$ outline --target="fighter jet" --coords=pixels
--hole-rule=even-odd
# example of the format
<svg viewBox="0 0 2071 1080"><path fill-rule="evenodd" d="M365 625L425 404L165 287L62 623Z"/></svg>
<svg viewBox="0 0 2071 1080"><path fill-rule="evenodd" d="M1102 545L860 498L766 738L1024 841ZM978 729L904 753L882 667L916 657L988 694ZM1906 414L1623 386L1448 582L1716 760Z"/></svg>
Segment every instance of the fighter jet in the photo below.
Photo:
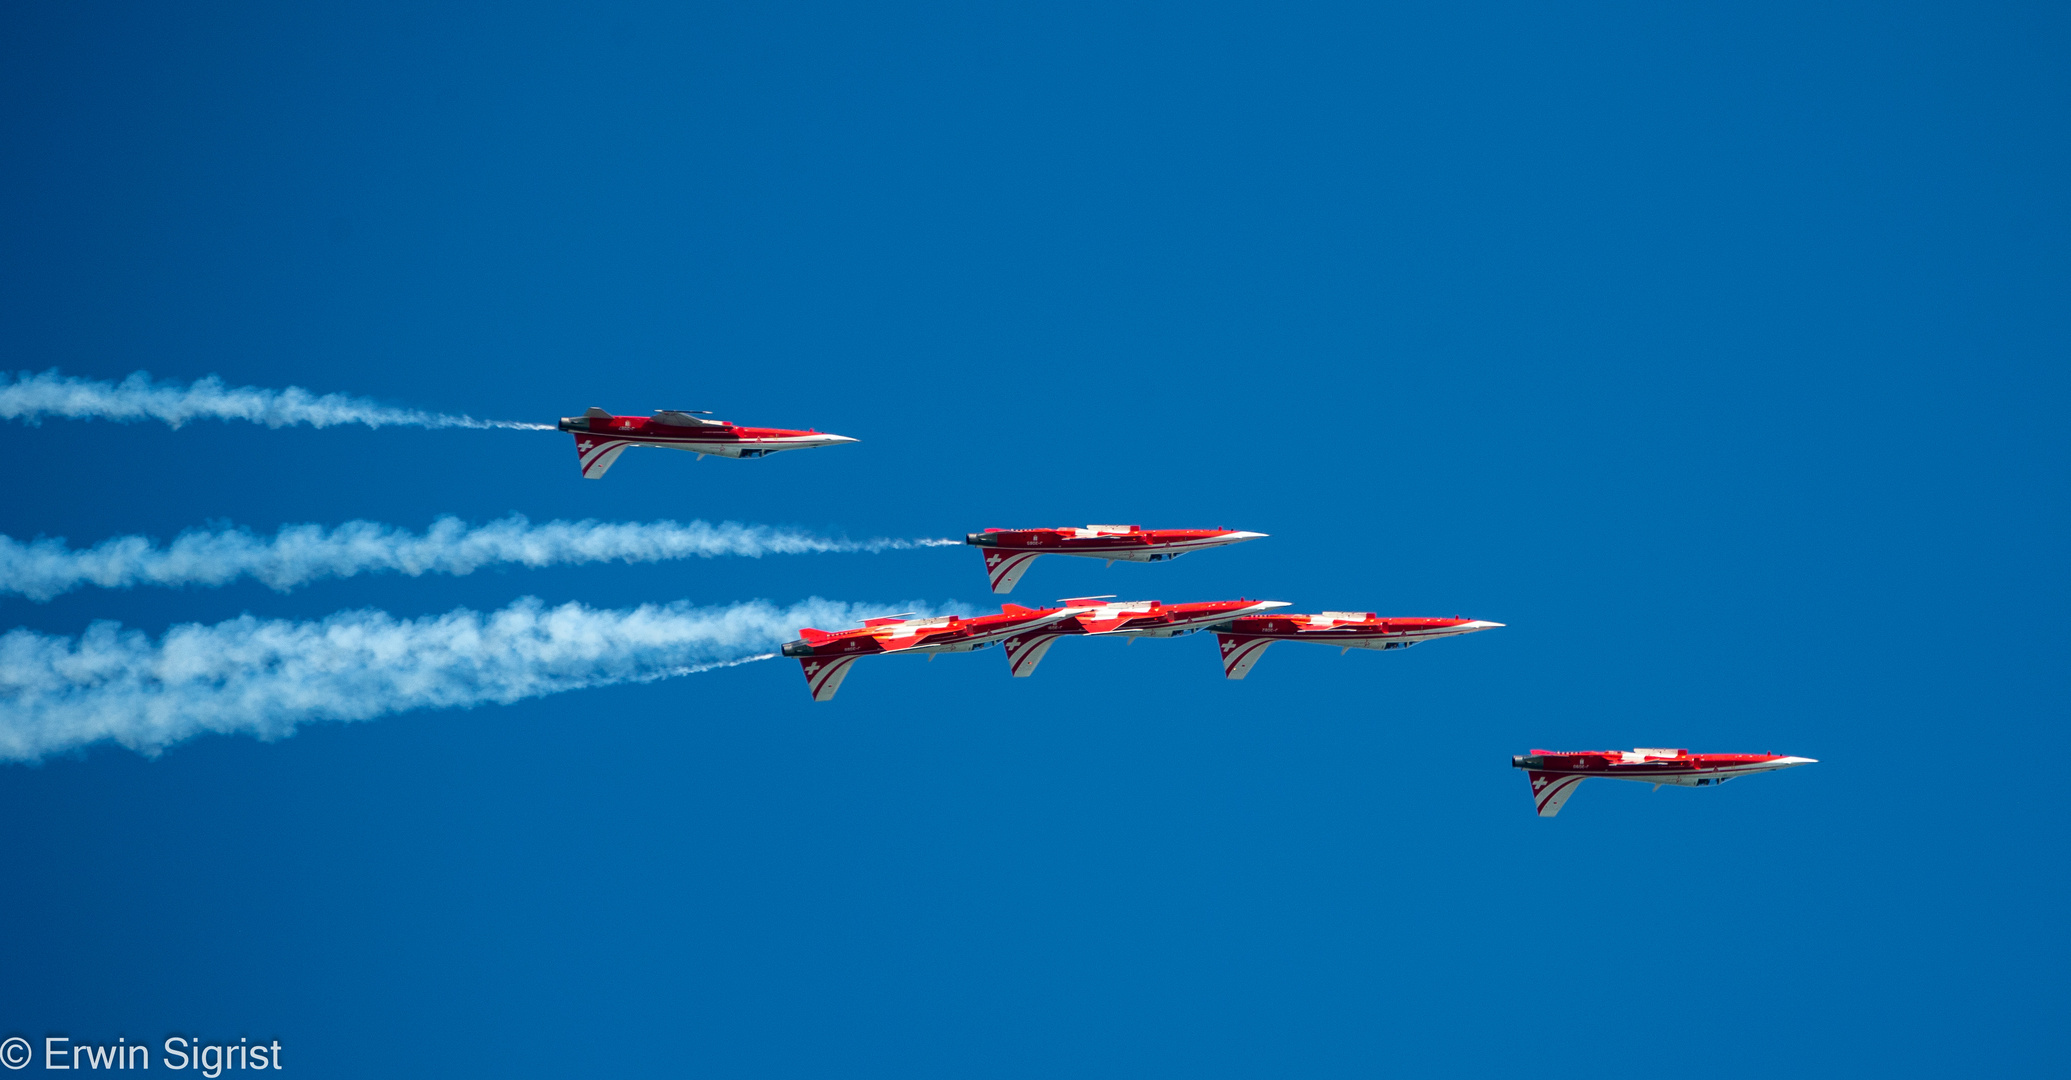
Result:
<svg viewBox="0 0 2071 1080"><path fill-rule="evenodd" d="M1023 630L1004 640L1003 647L1013 677L1022 678L1032 674L1051 645L1061 637L1080 635L1123 638L1132 645L1137 637L1178 637L1253 612L1288 606L1287 602L1238 600L1165 605L1157 601L1104 603L1113 597L1070 598L1059 602L1067 608L1079 609L1077 614L1048 625Z"/></svg>
<svg viewBox="0 0 2071 1080"><path fill-rule="evenodd" d="M831 632L808 628L800 629L800 639L781 646L782 655L799 659L814 702L831 701L853 662L865 656L890 654L934 654L949 652L967 652L988 647L1012 635L1057 623L1086 609L1068 607L1032 609L1010 604L1002 606L1002 613L966 619L960 616L910 619L898 616L866 620L859 629Z"/></svg>
<svg viewBox="0 0 2071 1080"><path fill-rule="evenodd" d="M1243 617L1216 627L1226 679L1242 680L1274 641L1297 641L1339 646L1342 652L1355 648L1379 650L1406 648L1424 641L1502 627L1501 623L1459 618L1382 618L1371 612L1326 612L1310 615L1272 615Z"/></svg>
<svg viewBox="0 0 2071 1080"><path fill-rule="evenodd" d="M561 418L558 428L574 434L583 478L600 480L625 449L636 446L668 448L731 458L761 458L780 451L820 447L860 441L852 438L806 430L742 427L729 422L700 418L710 414L705 411L660 410L651 417L619 416L593 406L580 416Z"/></svg>
<svg viewBox="0 0 2071 1080"><path fill-rule="evenodd" d="M967 534L966 543L982 548L993 592L1008 594L1038 556L1046 554L1074 555L1105 560L1110 565L1116 561L1151 562L1166 561L1200 549L1260 538L1268 534L1221 529L1201 530L1148 530L1132 525L1089 525L1082 528L1069 527L1008 530L989 528L979 533Z"/></svg>
<svg viewBox="0 0 2071 1080"><path fill-rule="evenodd" d="M1558 752L1541 750L1513 757L1513 767L1527 770L1539 817L1554 817L1583 780L1596 777L1652 783L1657 789L1664 784L1694 787L1719 785L1739 776L1815 763L1815 759L1767 754L1691 754L1688 750L1642 748L1629 751Z"/></svg>

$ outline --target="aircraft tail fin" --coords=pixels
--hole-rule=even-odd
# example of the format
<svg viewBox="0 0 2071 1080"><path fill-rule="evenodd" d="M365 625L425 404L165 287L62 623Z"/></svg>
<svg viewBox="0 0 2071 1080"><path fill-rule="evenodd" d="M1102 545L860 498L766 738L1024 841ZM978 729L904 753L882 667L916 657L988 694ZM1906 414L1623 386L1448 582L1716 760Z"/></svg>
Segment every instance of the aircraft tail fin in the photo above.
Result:
<svg viewBox="0 0 2071 1080"><path fill-rule="evenodd" d="M1577 787L1588 777L1569 773L1555 773L1528 771L1538 817L1555 817Z"/></svg>
<svg viewBox="0 0 2071 1080"><path fill-rule="evenodd" d="M1002 644L1009 663L1011 676L1024 679L1032 674L1048 650L1062 634L1026 633L1010 638Z"/></svg>
<svg viewBox="0 0 2071 1080"><path fill-rule="evenodd" d="M982 550L992 589L995 594L1006 594L1012 590L1040 552L1014 552L991 548Z"/></svg>
<svg viewBox="0 0 2071 1080"><path fill-rule="evenodd" d="M581 472L585 479L601 479L630 443L621 439L601 438L592 434L577 432L575 438Z"/></svg>
<svg viewBox="0 0 2071 1080"><path fill-rule="evenodd" d="M800 660L813 702L825 702L833 699L849 669L859 657L855 655L831 658L805 657Z"/></svg>
<svg viewBox="0 0 2071 1080"><path fill-rule="evenodd" d="M1269 638L1244 637L1218 632L1217 637L1226 679L1243 680L1274 639Z"/></svg>

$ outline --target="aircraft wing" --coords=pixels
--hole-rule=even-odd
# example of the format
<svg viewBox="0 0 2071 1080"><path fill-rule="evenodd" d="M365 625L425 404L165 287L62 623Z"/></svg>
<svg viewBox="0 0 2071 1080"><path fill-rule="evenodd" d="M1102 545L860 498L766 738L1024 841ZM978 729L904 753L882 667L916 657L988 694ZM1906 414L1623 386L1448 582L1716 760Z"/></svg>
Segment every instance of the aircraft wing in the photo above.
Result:
<svg viewBox="0 0 2071 1080"><path fill-rule="evenodd" d="M1128 628L1131 623L1149 618L1155 618L1148 613L1140 612L1124 612L1107 619L1097 619L1084 615L1077 616L1077 621L1087 634L1097 635L1111 633Z"/></svg>
<svg viewBox="0 0 2071 1080"><path fill-rule="evenodd" d="M684 411L664 409L653 413L653 419L660 423L677 427L727 427L724 422L705 419Z"/></svg>
<svg viewBox="0 0 2071 1080"><path fill-rule="evenodd" d="M910 635L878 637L874 639L884 652L906 651L925 644L935 637L959 632L960 628L948 626L923 628Z"/></svg>

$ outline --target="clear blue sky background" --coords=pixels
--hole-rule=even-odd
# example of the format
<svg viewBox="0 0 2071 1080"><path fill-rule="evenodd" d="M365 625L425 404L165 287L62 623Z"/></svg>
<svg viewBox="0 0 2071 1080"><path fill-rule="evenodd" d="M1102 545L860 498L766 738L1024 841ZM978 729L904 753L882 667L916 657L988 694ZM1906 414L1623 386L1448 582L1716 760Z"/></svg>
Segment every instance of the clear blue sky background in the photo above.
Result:
<svg viewBox="0 0 2071 1080"><path fill-rule="evenodd" d="M1014 599L1102 593L1497 619L1508 629L1386 656L1280 646L1241 684L1221 680L1210 641L1062 644L1031 680L1009 680L998 654L862 665L832 705L811 705L790 662L492 707L312 727L282 742L205 737L151 761L113 746L0 774L0 1034L280 1039L297 1074L722 1077L2063 1075L2067 1032L2066 515L2071 28L2058 4L1691 5L568 5L13 5L0 15L0 367L306 387L503 419L675 407L859 436L861 445L740 463L635 453L590 483L564 434L49 423L3 426L5 534L93 540L203 525L495 518L729 519L880 537L1103 521L1263 530L1271 539L1158 567L1038 564ZM948 550L331 582L301 590L83 591L46 605L0 600L4 624L74 634L99 617L139 627L376 607L408 617L517 599L989 602L975 552ZM1821 765L1702 792L1592 784L1553 822L1535 819L1513 752L1638 745L1810 755Z"/></svg>

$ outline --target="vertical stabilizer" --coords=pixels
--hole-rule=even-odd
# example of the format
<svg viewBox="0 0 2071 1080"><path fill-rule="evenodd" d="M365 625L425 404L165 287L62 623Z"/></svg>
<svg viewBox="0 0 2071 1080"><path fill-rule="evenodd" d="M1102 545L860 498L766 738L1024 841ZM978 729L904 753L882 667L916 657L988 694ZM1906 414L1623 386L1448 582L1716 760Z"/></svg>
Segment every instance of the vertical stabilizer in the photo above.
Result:
<svg viewBox="0 0 2071 1080"><path fill-rule="evenodd" d="M1538 817L1555 817L1576 788L1588 777L1574 774L1528 771Z"/></svg>
<svg viewBox="0 0 2071 1080"><path fill-rule="evenodd" d="M1226 679L1243 680L1274 639L1270 638L1239 637L1234 635L1218 632L1217 637Z"/></svg>
<svg viewBox="0 0 2071 1080"><path fill-rule="evenodd" d="M579 456L579 464L583 477L587 479L601 479L618 457L630 444L627 440L606 438L585 433L576 433L575 438Z"/></svg>
<svg viewBox="0 0 2071 1080"><path fill-rule="evenodd" d="M1038 552L1012 552L995 549L982 550L993 593L1001 594L1010 593L1031 564L1042 553Z"/></svg>
<svg viewBox="0 0 2071 1080"><path fill-rule="evenodd" d="M832 657L801 657L802 669L814 702L825 702L833 699L850 667L859 657L855 656Z"/></svg>
<svg viewBox="0 0 2071 1080"><path fill-rule="evenodd" d="M1010 666L1010 672L1013 677L1022 678L1032 675L1038 665L1051 646L1062 634L1026 633L1007 639L1002 645Z"/></svg>

